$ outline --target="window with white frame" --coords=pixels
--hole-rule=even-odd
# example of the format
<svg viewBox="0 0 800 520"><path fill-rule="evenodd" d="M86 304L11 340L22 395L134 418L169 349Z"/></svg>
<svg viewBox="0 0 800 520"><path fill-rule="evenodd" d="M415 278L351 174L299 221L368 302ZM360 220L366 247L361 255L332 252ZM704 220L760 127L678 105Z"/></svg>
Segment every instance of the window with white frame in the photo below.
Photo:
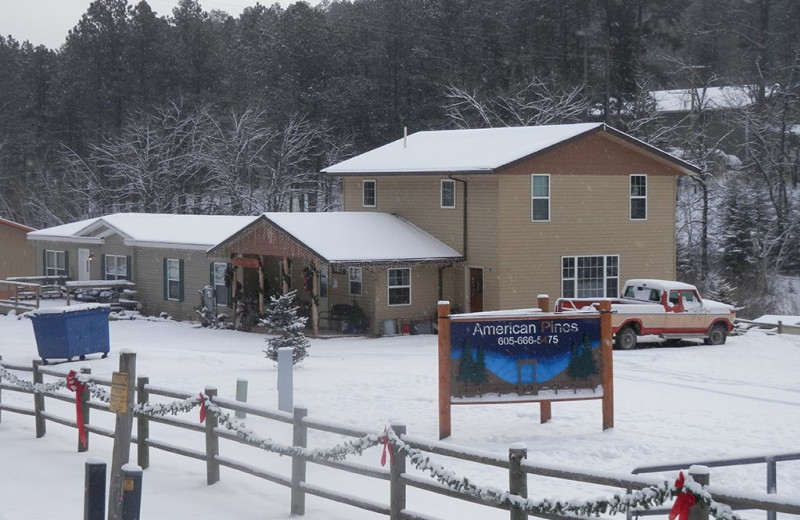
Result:
<svg viewBox="0 0 800 520"><path fill-rule="evenodd" d="M533 174L531 177L531 221L536 222L545 222L550 220L550 174Z"/></svg>
<svg viewBox="0 0 800 520"><path fill-rule="evenodd" d="M647 175L630 175L630 220L643 220L647 218Z"/></svg>
<svg viewBox="0 0 800 520"><path fill-rule="evenodd" d="M183 270L182 261L178 259L164 259L165 269L165 299L175 301L183 301Z"/></svg>
<svg viewBox="0 0 800 520"><path fill-rule="evenodd" d="M215 294L216 304L220 306L226 306L229 302L229 287L226 283L226 273L228 268L228 264L224 262L213 262L212 268L213 284Z"/></svg>
<svg viewBox="0 0 800 520"><path fill-rule="evenodd" d="M354 296L362 296L362 267L348 267L348 282L349 287L348 291L349 295Z"/></svg>
<svg viewBox="0 0 800 520"><path fill-rule="evenodd" d="M376 180L364 180L362 184L362 205L365 207L376 207Z"/></svg>
<svg viewBox="0 0 800 520"><path fill-rule="evenodd" d="M410 268L396 268L388 270L388 305L411 305L411 287Z"/></svg>
<svg viewBox="0 0 800 520"><path fill-rule="evenodd" d="M44 274L47 276L67 276L66 251L45 250L45 256Z"/></svg>
<svg viewBox="0 0 800 520"><path fill-rule="evenodd" d="M126 256L105 254L107 255L103 255L104 269L104 279L109 280L123 280L128 278L128 264Z"/></svg>
<svg viewBox="0 0 800 520"><path fill-rule="evenodd" d="M445 179L441 180L440 191L441 195L440 200L440 207L446 209L455 208L456 204L456 189L454 180Z"/></svg>
<svg viewBox="0 0 800 520"><path fill-rule="evenodd" d="M562 296L566 298L575 297L581 298L594 297L618 297L619 269L619 255L604 255L602 256L582 256L562 257Z"/></svg>

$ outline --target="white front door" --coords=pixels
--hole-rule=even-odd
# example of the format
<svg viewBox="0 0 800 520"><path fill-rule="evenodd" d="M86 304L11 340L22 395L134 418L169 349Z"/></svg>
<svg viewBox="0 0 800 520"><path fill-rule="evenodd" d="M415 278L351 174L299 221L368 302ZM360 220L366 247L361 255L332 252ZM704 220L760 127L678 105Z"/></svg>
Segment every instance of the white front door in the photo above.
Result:
<svg viewBox="0 0 800 520"><path fill-rule="evenodd" d="M78 281L86 281L90 280L90 251L87 249L78 249Z"/></svg>

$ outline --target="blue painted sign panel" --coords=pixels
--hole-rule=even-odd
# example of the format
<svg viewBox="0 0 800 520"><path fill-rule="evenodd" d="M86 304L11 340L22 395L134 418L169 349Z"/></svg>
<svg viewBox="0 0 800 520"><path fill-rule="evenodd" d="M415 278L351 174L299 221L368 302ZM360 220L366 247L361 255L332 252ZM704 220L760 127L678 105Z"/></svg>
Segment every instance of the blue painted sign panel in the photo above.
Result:
<svg viewBox="0 0 800 520"><path fill-rule="evenodd" d="M595 393L601 396L600 320L597 314L557 315L544 314L535 316L489 318L481 316L471 320L469 315L452 316L450 326L451 396L455 402L460 399L488 398L493 399L504 396L504 400L568 399L578 394Z"/></svg>

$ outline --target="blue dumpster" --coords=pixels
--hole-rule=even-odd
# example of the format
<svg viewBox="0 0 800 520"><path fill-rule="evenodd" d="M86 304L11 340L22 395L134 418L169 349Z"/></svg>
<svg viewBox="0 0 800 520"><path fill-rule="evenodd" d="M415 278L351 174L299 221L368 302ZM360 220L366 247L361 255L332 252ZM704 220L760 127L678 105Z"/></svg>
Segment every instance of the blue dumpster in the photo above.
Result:
<svg viewBox="0 0 800 520"><path fill-rule="evenodd" d="M76 356L83 360L87 354L102 353L105 359L110 349L108 317L111 308L106 304L81 304L70 306L42 308L28 313L32 321L39 355L45 365L51 358L71 360Z"/></svg>

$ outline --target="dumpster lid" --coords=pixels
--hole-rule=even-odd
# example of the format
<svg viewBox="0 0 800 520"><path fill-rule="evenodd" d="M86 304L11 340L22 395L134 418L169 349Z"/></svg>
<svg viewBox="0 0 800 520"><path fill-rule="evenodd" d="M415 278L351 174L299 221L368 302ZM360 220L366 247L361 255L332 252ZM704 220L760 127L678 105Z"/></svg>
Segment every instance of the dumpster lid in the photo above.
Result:
<svg viewBox="0 0 800 520"><path fill-rule="evenodd" d="M59 314L91 310L110 309L110 304L94 303L86 303L84 304L79 304L67 306L56 306L40 308L26 313L31 316L35 316L47 314Z"/></svg>

